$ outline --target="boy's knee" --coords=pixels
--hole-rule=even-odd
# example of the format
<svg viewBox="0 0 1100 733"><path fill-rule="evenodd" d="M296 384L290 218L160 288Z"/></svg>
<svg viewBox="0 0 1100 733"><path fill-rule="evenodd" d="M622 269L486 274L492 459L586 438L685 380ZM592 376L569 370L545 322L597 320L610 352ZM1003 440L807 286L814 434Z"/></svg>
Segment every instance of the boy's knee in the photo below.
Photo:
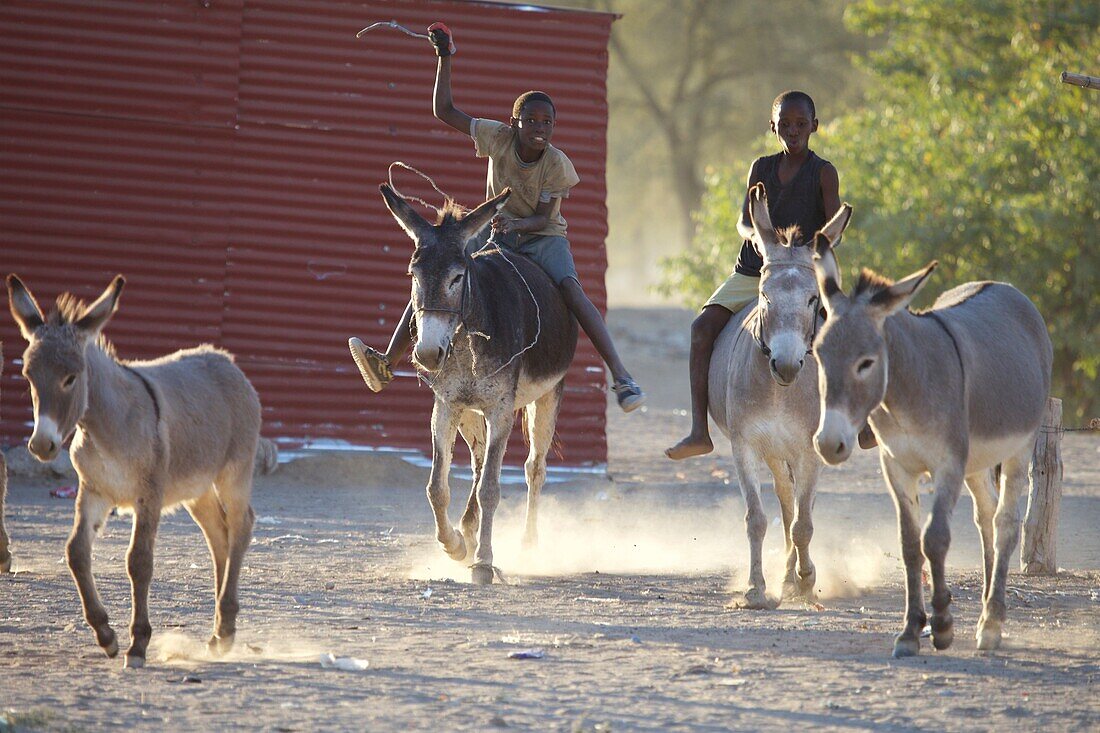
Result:
<svg viewBox="0 0 1100 733"><path fill-rule="evenodd" d="M723 308L707 308L692 323L691 331L692 343L699 345L712 345L721 331L729 320L731 314Z"/></svg>

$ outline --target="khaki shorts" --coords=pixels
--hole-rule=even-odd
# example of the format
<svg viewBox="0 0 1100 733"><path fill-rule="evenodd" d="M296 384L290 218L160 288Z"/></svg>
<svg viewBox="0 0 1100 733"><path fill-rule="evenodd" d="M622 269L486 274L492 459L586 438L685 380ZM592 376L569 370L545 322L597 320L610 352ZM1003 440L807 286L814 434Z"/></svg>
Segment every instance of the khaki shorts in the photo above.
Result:
<svg viewBox="0 0 1100 733"><path fill-rule="evenodd" d="M509 252L515 252L530 258L548 274L557 286L570 277L580 282L568 241L564 236L543 235L518 237L514 236L502 237L502 246ZM471 254L487 245L490 231L488 227L483 233L469 242L466 251ZM517 244L516 239L522 240Z"/></svg>
<svg viewBox="0 0 1100 733"><path fill-rule="evenodd" d="M757 300L759 293L760 278L733 272L715 291L706 302L703 307L715 305L722 307L735 314L745 306Z"/></svg>

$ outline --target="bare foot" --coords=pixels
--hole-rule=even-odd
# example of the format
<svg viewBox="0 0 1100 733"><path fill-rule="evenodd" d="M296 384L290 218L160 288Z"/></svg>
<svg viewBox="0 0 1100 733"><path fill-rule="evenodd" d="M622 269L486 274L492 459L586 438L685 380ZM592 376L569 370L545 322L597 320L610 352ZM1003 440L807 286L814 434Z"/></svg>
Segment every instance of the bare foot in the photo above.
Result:
<svg viewBox="0 0 1100 733"><path fill-rule="evenodd" d="M665 455L672 460L679 460L691 457L708 454L713 451L713 446L712 442L708 436L698 437L690 435L675 445L665 450Z"/></svg>

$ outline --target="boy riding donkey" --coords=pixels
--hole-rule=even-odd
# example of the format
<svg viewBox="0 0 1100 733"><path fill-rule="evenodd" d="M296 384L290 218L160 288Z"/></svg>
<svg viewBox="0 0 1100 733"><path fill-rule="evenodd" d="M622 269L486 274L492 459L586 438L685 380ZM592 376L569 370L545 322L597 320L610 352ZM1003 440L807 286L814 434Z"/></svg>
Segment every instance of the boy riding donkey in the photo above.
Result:
<svg viewBox="0 0 1100 733"><path fill-rule="evenodd" d="M433 100L434 117L474 139L476 157L488 157L487 199L510 187L512 194L492 222L488 246L498 246L530 258L549 274L558 287L568 307L610 369L619 406L628 413L643 405L646 397L620 360L602 316L581 287L566 235L566 222L560 212L562 201L580 180L568 156L550 144L557 112L549 95L539 91L524 92L514 103L509 124L473 117L454 107L451 89L451 56L455 49L447 31L438 23L428 31L439 60ZM406 354L411 342L410 325L413 311L410 303L403 314L384 354L351 337L348 346L363 378L370 390L380 392L393 378L392 366ZM466 246L471 252L487 244L475 239Z"/></svg>
<svg viewBox="0 0 1100 733"><path fill-rule="evenodd" d="M777 229L797 225L805 236L817 231L840 209L839 178L836 167L809 149L810 136L819 129L812 97L802 91L788 91L779 95L772 104L770 129L782 147L779 153L758 158L751 166L742 212L736 228L744 240L734 271L704 304L702 311L692 324L689 363L692 416L692 425L690 434L664 452L668 457L677 460L709 453L713 450L708 421L709 370L714 343L734 313L757 300L763 260L752 240L754 232L749 213L749 192L758 182L764 185L772 224ZM866 429L859 436L863 447L874 446L874 435Z"/></svg>

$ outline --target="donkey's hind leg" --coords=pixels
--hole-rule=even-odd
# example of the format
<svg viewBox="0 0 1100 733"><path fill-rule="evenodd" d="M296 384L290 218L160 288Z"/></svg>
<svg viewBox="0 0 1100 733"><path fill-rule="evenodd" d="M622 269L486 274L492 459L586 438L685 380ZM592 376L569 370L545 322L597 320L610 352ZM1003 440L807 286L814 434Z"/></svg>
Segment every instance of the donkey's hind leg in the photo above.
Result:
<svg viewBox="0 0 1100 733"><path fill-rule="evenodd" d="M525 476L528 487L525 530L523 537L523 550L532 550L538 545L538 508L541 491L545 482L547 457L554 434L564 386L564 378L552 389L525 408L525 422L529 443L529 454L525 464Z"/></svg>
<svg viewBox="0 0 1100 733"><path fill-rule="evenodd" d="M119 650L116 634L109 624L108 615L98 595L91 569L92 547L95 536L103 525L113 505L109 500L86 489L85 485L81 483L76 501L74 525L66 546L67 563L78 589L81 600L85 620L95 633L98 643L109 657L115 657Z"/></svg>
<svg viewBox="0 0 1100 733"><path fill-rule="evenodd" d="M993 520L996 509L996 491L990 470L985 470L966 477L965 484L972 497L974 509L973 518L979 533L983 551L983 602L988 597L993 573L994 549L994 537Z"/></svg>
<svg viewBox="0 0 1100 733"><path fill-rule="evenodd" d="M1028 484L1028 468L1032 453L1033 441L1029 441L1026 447L1019 453L1002 464L1001 491L994 519L995 545L992 579L976 631L977 648L981 650L993 650L1000 646L1003 624L1006 618L1006 588L1008 568L1019 537L1020 521L1018 510L1019 499Z"/></svg>
<svg viewBox="0 0 1100 733"><path fill-rule="evenodd" d="M221 597L229 551L228 528L225 510L219 501L216 491L212 488L200 497L186 504L186 508L203 533L210 551L214 572L214 586L215 614ZM215 625L214 634L218 631Z"/></svg>
<svg viewBox="0 0 1100 733"><path fill-rule="evenodd" d="M459 430L470 451L471 457L472 483L466 507L461 519L461 529L464 545L464 557L451 556L458 561L475 555L477 546L477 535L480 519L479 508L476 495L476 490L484 464L486 445L486 430L484 420L481 415L472 411L465 411L459 421Z"/></svg>
<svg viewBox="0 0 1100 733"><path fill-rule="evenodd" d="M214 634L208 642L209 651L221 654L230 651L235 639L236 621L239 610L239 578L244 556L250 544L254 522L254 513L250 505L254 451L248 453L248 457L226 466L215 479L217 498L224 508L227 533L227 556L215 613Z"/></svg>
<svg viewBox="0 0 1100 733"><path fill-rule="evenodd" d="M11 567L10 542L4 523L5 502L7 486L7 470L5 458L0 452L0 573L5 573L9 572Z"/></svg>

